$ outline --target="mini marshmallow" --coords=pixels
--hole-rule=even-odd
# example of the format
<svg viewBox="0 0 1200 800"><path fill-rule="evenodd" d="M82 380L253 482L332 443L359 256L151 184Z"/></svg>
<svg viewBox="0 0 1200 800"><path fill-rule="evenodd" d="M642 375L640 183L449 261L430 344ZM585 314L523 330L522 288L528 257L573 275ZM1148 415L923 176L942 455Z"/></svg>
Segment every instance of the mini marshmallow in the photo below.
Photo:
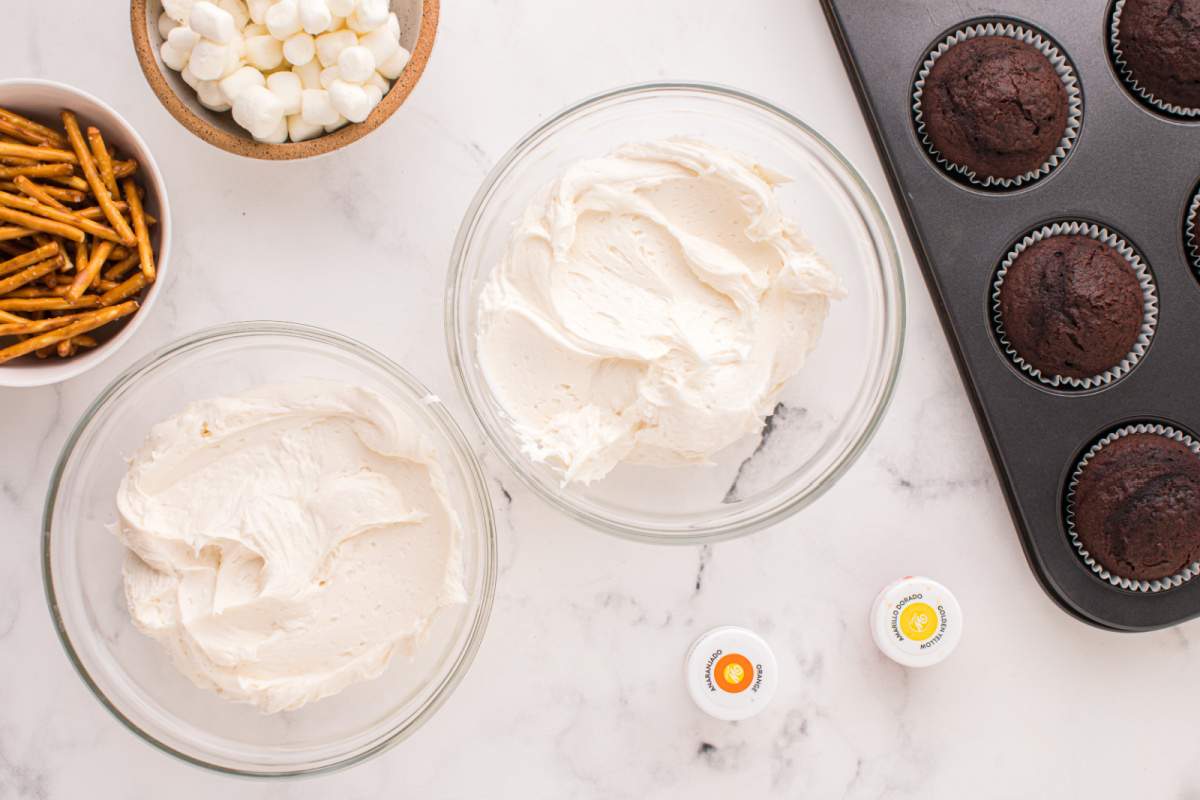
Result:
<svg viewBox="0 0 1200 800"><path fill-rule="evenodd" d="M229 45L226 45L226 61L225 66L221 73L220 78L226 77L232 74L238 69L245 65L242 55L244 48L244 44L240 38Z"/></svg>
<svg viewBox="0 0 1200 800"><path fill-rule="evenodd" d="M337 119L332 123L324 127L325 133L332 133L344 126L350 122L344 116L338 115Z"/></svg>
<svg viewBox="0 0 1200 800"><path fill-rule="evenodd" d="M314 37L304 32L299 32L288 38L283 44L282 50L284 58L291 64L295 66L306 64L314 60L316 51Z"/></svg>
<svg viewBox="0 0 1200 800"><path fill-rule="evenodd" d="M282 41L302 29L296 0L278 0L266 11L265 22L272 36Z"/></svg>
<svg viewBox="0 0 1200 800"><path fill-rule="evenodd" d="M246 52L245 57L247 62L260 70L266 71L274 69L282 63L284 57L283 44L277 39L270 35L260 35L246 39Z"/></svg>
<svg viewBox="0 0 1200 800"><path fill-rule="evenodd" d="M253 22L257 24L265 24L266 14L272 4L272 0L247 0L247 5L250 17Z"/></svg>
<svg viewBox="0 0 1200 800"><path fill-rule="evenodd" d="M367 94L361 86L340 79L332 82L328 90L332 105L340 114L352 122L361 122L366 119L372 108Z"/></svg>
<svg viewBox="0 0 1200 800"><path fill-rule="evenodd" d="M233 104L233 117L238 124L247 130L256 138L270 138L277 130L284 117L283 108L283 101L267 88L258 86L250 86L241 93Z"/></svg>
<svg viewBox="0 0 1200 800"><path fill-rule="evenodd" d="M298 0L298 9L300 20L304 30L311 35L316 35L329 30L333 16L325 0Z"/></svg>
<svg viewBox="0 0 1200 800"><path fill-rule="evenodd" d="M351 31L342 30L342 31L329 32L316 37L316 53L322 67L327 67L335 63L342 50L348 47L357 45L359 38Z"/></svg>
<svg viewBox="0 0 1200 800"><path fill-rule="evenodd" d="M292 142L299 142L314 138L320 135L324 132L324 127L320 125L312 125L304 121L300 114L295 114L288 117L286 121L288 129L288 133Z"/></svg>
<svg viewBox="0 0 1200 800"><path fill-rule="evenodd" d="M327 5L334 16L347 17L354 11L357 4L357 0L327 0Z"/></svg>
<svg viewBox="0 0 1200 800"><path fill-rule="evenodd" d="M232 40L235 30L234 18L231 14L207 0L200 0L193 5L189 18L189 26L197 33L203 37L220 44L227 44Z"/></svg>
<svg viewBox="0 0 1200 800"><path fill-rule="evenodd" d="M411 58L411 54L404 47L399 47L391 57L377 67L379 73L386 78L390 80L394 80L398 78Z"/></svg>
<svg viewBox="0 0 1200 800"><path fill-rule="evenodd" d="M185 66L180 72L181 78L188 86L195 90L200 82L188 67Z"/></svg>
<svg viewBox="0 0 1200 800"><path fill-rule="evenodd" d="M281 119L277 127L268 135L263 137L255 136L255 140L263 143L280 144L287 141L289 131L286 119Z"/></svg>
<svg viewBox="0 0 1200 800"><path fill-rule="evenodd" d="M323 127L336 122L340 115L332 105L328 92L322 89L318 90L305 89L302 93L302 108L301 113L303 121L310 125Z"/></svg>
<svg viewBox="0 0 1200 800"><path fill-rule="evenodd" d="M328 89L332 82L340 78L340 72L338 67L335 65L327 68L321 71L319 77L320 88Z"/></svg>
<svg viewBox="0 0 1200 800"><path fill-rule="evenodd" d="M375 72L364 86L365 89L367 85L376 86L382 94L386 94L390 87L390 82L379 73Z"/></svg>
<svg viewBox="0 0 1200 800"><path fill-rule="evenodd" d="M398 36L394 36L388 26L383 26L362 36L357 44L371 52L376 64L381 64L391 57L400 46Z"/></svg>
<svg viewBox="0 0 1200 800"><path fill-rule="evenodd" d="M186 53L171 45L170 41L164 41L160 48L160 55L164 63L173 70L180 71L188 65L190 54Z"/></svg>
<svg viewBox="0 0 1200 800"><path fill-rule="evenodd" d="M157 28L160 35L164 40L168 37L171 30L181 24L164 12L159 15L157 22Z"/></svg>
<svg viewBox="0 0 1200 800"><path fill-rule="evenodd" d="M303 88L314 90L321 89L320 76L321 69L319 63L314 59L304 64L293 67L292 72L299 77Z"/></svg>
<svg viewBox="0 0 1200 800"><path fill-rule="evenodd" d="M368 83L362 86L363 91L367 96L370 110L373 110L381 101L385 92L377 86Z"/></svg>
<svg viewBox="0 0 1200 800"><path fill-rule="evenodd" d="M195 46L192 50L187 64L198 79L210 81L219 79L224 75L230 54L230 48L225 45L202 39Z"/></svg>
<svg viewBox="0 0 1200 800"><path fill-rule="evenodd" d="M236 103L237 99L244 90L252 86L263 86L267 84L262 73L253 66L243 66L230 75L220 80L218 85L225 96L231 102Z"/></svg>
<svg viewBox="0 0 1200 800"><path fill-rule="evenodd" d="M199 102L205 107L213 111L222 112L230 110L231 105L215 80L200 80L195 87Z"/></svg>
<svg viewBox="0 0 1200 800"><path fill-rule="evenodd" d="M303 86L300 77L291 72L284 71L271 74L266 79L266 87L283 102L285 115L294 115L300 113L301 107Z"/></svg>
<svg viewBox="0 0 1200 800"><path fill-rule="evenodd" d="M386 23L390 9L388 0L360 0L354 12L347 19L347 26L359 33L366 33L372 31Z"/></svg>
<svg viewBox="0 0 1200 800"><path fill-rule="evenodd" d="M181 24L187 24L189 19L189 14L192 7L196 0L163 0L162 4L164 12L177 22Z"/></svg>
<svg viewBox="0 0 1200 800"><path fill-rule="evenodd" d="M245 3L241 0L216 0L218 6L230 14L234 18L235 29L242 30L246 27L250 21L249 13Z"/></svg>
<svg viewBox="0 0 1200 800"><path fill-rule="evenodd" d="M374 57L369 49L358 45L343 49L339 55L337 63L341 80L351 83L361 84L367 81L374 74L376 65Z"/></svg>
<svg viewBox="0 0 1200 800"><path fill-rule="evenodd" d="M186 54L190 55L194 47L200 40L200 36L188 26L184 25L180 25L173 29L168 35L166 41L174 48Z"/></svg>
<svg viewBox="0 0 1200 800"><path fill-rule="evenodd" d="M401 34L401 26L397 14L394 12L389 12L385 25L387 29L396 40L399 41Z"/></svg>

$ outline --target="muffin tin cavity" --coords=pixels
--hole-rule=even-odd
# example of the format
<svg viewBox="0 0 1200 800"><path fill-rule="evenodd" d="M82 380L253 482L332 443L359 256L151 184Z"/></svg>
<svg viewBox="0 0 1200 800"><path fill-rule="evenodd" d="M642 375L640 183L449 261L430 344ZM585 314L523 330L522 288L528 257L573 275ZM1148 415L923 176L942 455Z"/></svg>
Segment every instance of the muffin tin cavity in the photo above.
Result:
<svg viewBox="0 0 1200 800"><path fill-rule="evenodd" d="M1048 387L1066 391L1080 391L1107 386L1127 375L1145 354L1157 326L1158 300L1153 276L1137 251L1120 235L1093 222L1064 221L1040 226L1022 237L999 264L991 288L992 326L999 346L1024 376Z"/></svg>
<svg viewBox="0 0 1200 800"><path fill-rule="evenodd" d="M1078 138L1082 117L1082 95L1074 68L1062 50L1045 34L1029 25L997 19L963 26L940 38L923 60L912 87L912 115L918 139L933 162L955 180L980 188L1001 191L1015 189L1043 178L1060 165Z"/></svg>
<svg viewBox="0 0 1200 800"><path fill-rule="evenodd" d="M1172 118L1200 122L1200 0L1115 0L1109 8L1107 42L1113 68L1130 94L1149 109Z"/></svg>
<svg viewBox="0 0 1200 800"><path fill-rule="evenodd" d="M1094 442L1078 461L1067 486L1064 501L1065 526L1070 543L1089 570L1102 581L1132 592L1155 593L1178 587L1200 573L1200 444L1188 433L1162 422L1146 422L1120 426Z"/></svg>

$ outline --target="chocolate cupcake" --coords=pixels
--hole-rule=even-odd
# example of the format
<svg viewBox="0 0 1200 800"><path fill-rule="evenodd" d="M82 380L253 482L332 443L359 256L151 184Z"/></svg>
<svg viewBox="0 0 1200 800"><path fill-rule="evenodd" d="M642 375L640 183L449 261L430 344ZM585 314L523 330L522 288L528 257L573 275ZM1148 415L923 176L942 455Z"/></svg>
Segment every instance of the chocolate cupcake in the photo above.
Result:
<svg viewBox="0 0 1200 800"><path fill-rule="evenodd" d="M1087 564L1098 574L1115 585L1142 591L1155 591L1182 583L1200 572L1200 448L1190 437L1163 425L1144 425L1128 426L1104 438L1088 452L1074 474L1068 501L1068 527L1072 540Z"/></svg>
<svg viewBox="0 0 1200 800"><path fill-rule="evenodd" d="M914 112L920 137L939 164L976 184L1008 188L1050 172L1071 146L1078 131L1080 99L1074 75L1064 57L1043 37L1019 26L992 24L966 28L943 41L922 66L914 96Z"/></svg>
<svg viewBox="0 0 1200 800"><path fill-rule="evenodd" d="M1089 223L1059 223L1039 229L1022 240L1001 264L993 290L993 308L998 338L1006 352L1027 373L1048 385L1087 388L1108 383L1131 369L1150 343L1157 315L1157 302L1150 274L1126 242L1108 231Z"/></svg>
<svg viewBox="0 0 1200 800"><path fill-rule="evenodd" d="M1114 7L1110 36L1114 59L1122 77L1133 90L1153 106L1174 114L1191 115L1200 113L1200 0L1120 0Z"/></svg>

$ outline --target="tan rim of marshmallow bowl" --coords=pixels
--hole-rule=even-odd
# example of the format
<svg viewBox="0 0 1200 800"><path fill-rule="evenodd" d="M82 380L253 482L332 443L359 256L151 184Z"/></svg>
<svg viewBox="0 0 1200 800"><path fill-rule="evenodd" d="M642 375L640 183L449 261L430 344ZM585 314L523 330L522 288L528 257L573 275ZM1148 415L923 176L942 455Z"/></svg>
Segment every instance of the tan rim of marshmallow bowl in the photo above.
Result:
<svg viewBox="0 0 1200 800"><path fill-rule="evenodd" d="M170 114L192 133L210 144L236 155L267 160L288 160L306 158L335 151L363 137L383 124L407 98L421 77L430 56L438 26L439 0L392 0L391 5L401 22L402 34L401 43L411 51L411 59L382 100L364 122L347 125L333 132L302 142L276 144L257 142L234 123L229 112L212 112L201 106L193 91L178 74L163 64L158 52L162 41L157 30L157 17L161 10L161 0L131 0L131 24L133 43L140 66L155 95Z"/></svg>

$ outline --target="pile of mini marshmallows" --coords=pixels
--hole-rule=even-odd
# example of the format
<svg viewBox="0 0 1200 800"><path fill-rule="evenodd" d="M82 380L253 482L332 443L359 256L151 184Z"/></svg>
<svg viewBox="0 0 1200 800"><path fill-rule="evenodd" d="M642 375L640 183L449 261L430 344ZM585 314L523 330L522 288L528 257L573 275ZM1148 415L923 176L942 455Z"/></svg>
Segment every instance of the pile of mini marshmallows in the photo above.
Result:
<svg viewBox="0 0 1200 800"><path fill-rule="evenodd" d="M220 112L232 109L233 120L259 141L271 143L300 142L366 119L410 60L410 53L400 45L400 23L385 0L172 0L163 0L164 11L157 20L163 39L160 57L194 89L202 106Z"/></svg>

